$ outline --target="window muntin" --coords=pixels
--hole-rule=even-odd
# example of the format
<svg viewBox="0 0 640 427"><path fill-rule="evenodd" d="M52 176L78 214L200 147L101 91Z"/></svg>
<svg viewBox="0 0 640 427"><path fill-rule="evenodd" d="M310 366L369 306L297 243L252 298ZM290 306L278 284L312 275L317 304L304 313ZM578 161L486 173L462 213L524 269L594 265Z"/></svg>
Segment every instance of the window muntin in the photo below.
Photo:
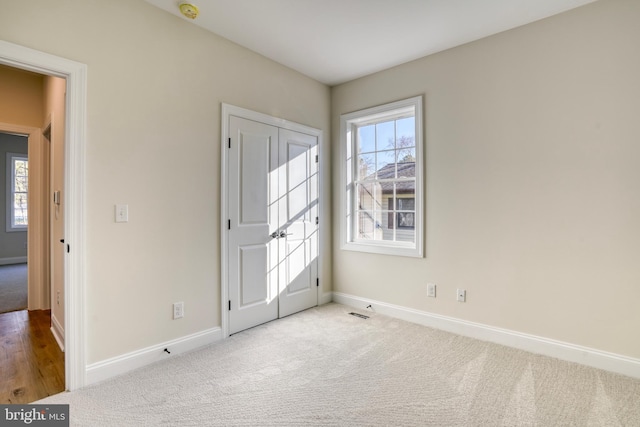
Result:
<svg viewBox="0 0 640 427"><path fill-rule="evenodd" d="M345 160L343 206L344 221L342 235L344 249L412 256L422 256L422 199L421 195L422 165L421 96L410 99L341 116L343 148L343 160Z"/></svg>

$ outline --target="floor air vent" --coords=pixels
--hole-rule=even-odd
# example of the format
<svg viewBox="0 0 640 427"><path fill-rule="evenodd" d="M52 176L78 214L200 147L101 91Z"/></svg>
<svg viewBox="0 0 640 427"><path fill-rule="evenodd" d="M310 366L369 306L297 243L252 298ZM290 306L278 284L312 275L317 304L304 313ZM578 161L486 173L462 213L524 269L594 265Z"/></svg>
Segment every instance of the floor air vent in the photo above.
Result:
<svg viewBox="0 0 640 427"><path fill-rule="evenodd" d="M355 316L363 319L367 319L370 317L362 314L361 314L353 312L348 313L353 316Z"/></svg>

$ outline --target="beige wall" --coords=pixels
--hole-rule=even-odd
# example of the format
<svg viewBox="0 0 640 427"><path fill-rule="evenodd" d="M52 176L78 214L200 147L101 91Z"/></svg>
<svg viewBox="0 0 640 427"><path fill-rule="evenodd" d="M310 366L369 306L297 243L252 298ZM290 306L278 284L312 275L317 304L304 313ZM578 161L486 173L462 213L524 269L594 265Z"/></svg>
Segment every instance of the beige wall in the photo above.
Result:
<svg viewBox="0 0 640 427"><path fill-rule="evenodd" d="M42 124L43 104L43 76L41 75L1 65L0 66L0 122L24 126L35 127L39 128ZM0 7L4 8L4 4ZM0 19L4 17L4 13Z"/></svg>
<svg viewBox="0 0 640 427"><path fill-rule="evenodd" d="M49 218L47 232L50 232L51 239L46 239L50 246L46 253L51 256L43 266L48 269L48 276L51 286L51 307L53 321L64 330L64 245L59 242L65 237L64 230L64 149L65 127L65 104L66 82L63 78L46 76L44 80L44 104L43 129L50 125L50 138L48 142L43 139L44 144L48 144L48 152L45 158L47 163L46 167L49 177L45 182L44 201L48 207L47 214ZM61 202L58 206L53 203L53 191L61 191Z"/></svg>
<svg viewBox="0 0 640 427"><path fill-rule="evenodd" d="M338 168L339 114L421 94L425 96L426 164L426 259L414 259L340 251L338 235L340 218L334 215L334 290L394 304L599 349L636 358L640 357L638 334L640 290L640 166L640 57L638 53L640 2L633 0L603 0L557 16L332 88L332 125L334 164ZM438 284L437 299L426 297L427 281ZM467 289L467 303L455 301L456 288ZM339 186L334 181L334 204L339 202Z"/></svg>
<svg viewBox="0 0 640 427"><path fill-rule="evenodd" d="M141 1L120 0L51 2L40 0L25 3L3 2L0 23L0 39L88 64L86 207L87 267L86 296L88 364L220 325L220 235L220 103L225 102L322 129L329 138L329 89L321 84ZM114 224L115 203L129 204L129 223ZM171 321L171 303L178 301L185 302L185 319ZM331 270L325 269L323 277L328 278Z"/></svg>

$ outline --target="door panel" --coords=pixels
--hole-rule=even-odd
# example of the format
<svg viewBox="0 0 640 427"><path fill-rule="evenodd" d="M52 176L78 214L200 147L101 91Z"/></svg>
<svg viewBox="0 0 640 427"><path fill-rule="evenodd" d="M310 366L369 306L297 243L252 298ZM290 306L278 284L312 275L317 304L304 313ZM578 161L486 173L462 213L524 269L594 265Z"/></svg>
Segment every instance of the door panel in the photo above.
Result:
<svg viewBox="0 0 640 427"><path fill-rule="evenodd" d="M317 193L318 179L318 169L316 161L317 149L317 137L287 130L279 129L280 163L285 165L281 166L280 181L285 183L284 193L280 196L287 208L279 210L285 215L284 225L285 237L280 239L279 245L281 265L279 273L280 295L280 318L316 305L318 301L317 294L317 249L311 250L318 245L318 235L316 221L318 205Z"/></svg>
<svg viewBox="0 0 640 427"><path fill-rule="evenodd" d="M305 268L309 263L310 260L308 247L310 242L304 241L297 241L295 242L287 242L287 250L286 252L288 255L285 260L286 264L286 282L287 284L286 293L288 297L298 292L304 291L309 289L310 279L306 273Z"/></svg>
<svg viewBox="0 0 640 427"><path fill-rule="evenodd" d="M232 224L229 234L229 297L232 309L229 314L229 332L233 333L274 319L278 317L277 240L269 235L278 228L274 223L278 215L277 206L278 128L232 116L229 118L230 135L234 142L229 150L228 162L229 166L229 214Z"/></svg>
<svg viewBox="0 0 640 427"><path fill-rule="evenodd" d="M268 261L267 246L263 245L249 245L239 247L240 277L239 283L240 287L240 296L239 309L241 310L257 304L261 304L265 301L273 300L275 296L271 294L269 286L255 286L255 284L261 283L267 275L268 269Z"/></svg>
<svg viewBox="0 0 640 427"><path fill-rule="evenodd" d="M239 225L243 226L251 224L267 224L269 221L269 210L264 208L269 205L268 201L269 195L268 181L266 178L269 174L269 148L270 142L265 142L265 138L252 135L243 135L239 142L240 158L239 170L240 176L240 220Z"/></svg>

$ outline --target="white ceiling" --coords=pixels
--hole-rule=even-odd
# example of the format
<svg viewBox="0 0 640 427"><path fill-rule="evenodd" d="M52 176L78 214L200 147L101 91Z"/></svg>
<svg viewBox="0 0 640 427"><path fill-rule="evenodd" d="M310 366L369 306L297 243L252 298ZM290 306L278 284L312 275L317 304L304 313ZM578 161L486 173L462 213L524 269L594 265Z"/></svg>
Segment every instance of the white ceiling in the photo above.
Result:
<svg viewBox="0 0 640 427"><path fill-rule="evenodd" d="M326 84L334 85L538 20L595 1L591 0L190 0L200 9L200 15L194 22L181 16L178 9L179 0L145 0L156 6Z"/></svg>

